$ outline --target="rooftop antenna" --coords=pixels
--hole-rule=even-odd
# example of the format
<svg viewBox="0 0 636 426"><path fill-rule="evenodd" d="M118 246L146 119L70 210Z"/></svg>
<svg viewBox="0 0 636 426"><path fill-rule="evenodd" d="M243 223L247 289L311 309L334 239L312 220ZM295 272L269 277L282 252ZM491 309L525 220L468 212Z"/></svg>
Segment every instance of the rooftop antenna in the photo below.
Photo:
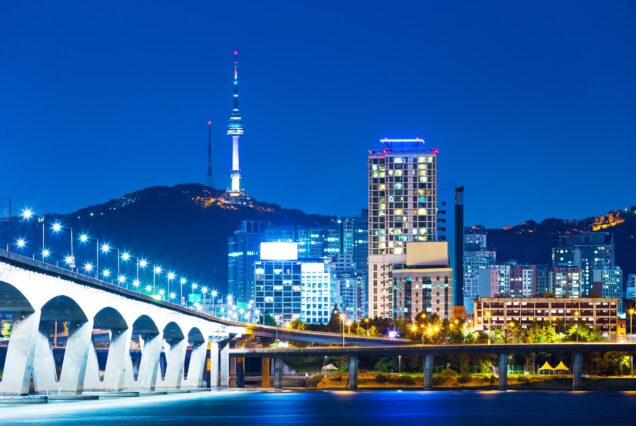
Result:
<svg viewBox="0 0 636 426"><path fill-rule="evenodd" d="M211 129L212 121L208 119L208 168L207 173L208 181L208 185L211 189L213 186L212 162L212 154L211 133Z"/></svg>

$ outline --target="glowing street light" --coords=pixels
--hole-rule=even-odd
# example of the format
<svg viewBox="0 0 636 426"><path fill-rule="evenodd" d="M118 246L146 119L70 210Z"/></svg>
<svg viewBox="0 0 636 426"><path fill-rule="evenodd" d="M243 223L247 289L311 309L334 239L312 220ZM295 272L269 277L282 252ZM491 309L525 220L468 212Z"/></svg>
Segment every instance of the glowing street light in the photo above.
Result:
<svg viewBox="0 0 636 426"><path fill-rule="evenodd" d="M83 269L87 272L91 272L93 269L93 264L91 262L87 262L83 265Z"/></svg>
<svg viewBox="0 0 636 426"><path fill-rule="evenodd" d="M135 288L138 288L140 285L140 281L138 279L134 279L132 283Z"/></svg>
<svg viewBox="0 0 636 426"><path fill-rule="evenodd" d="M155 292L156 286L156 276L162 272L162 268L159 266L154 266L153 271L153 293Z"/></svg>
<svg viewBox="0 0 636 426"><path fill-rule="evenodd" d="M16 246L21 249L25 247L26 247L26 240L23 238L18 238L15 243Z"/></svg>
<svg viewBox="0 0 636 426"><path fill-rule="evenodd" d="M57 221L52 224L51 229L54 233L59 233L62 229L62 224L58 221Z"/></svg>
<svg viewBox="0 0 636 426"><path fill-rule="evenodd" d="M180 284L179 303L180 305L183 304L183 287L187 282L187 280L183 277L179 279Z"/></svg>
<svg viewBox="0 0 636 426"><path fill-rule="evenodd" d="M124 284L126 281L126 277L123 275L119 275L117 280L119 284Z"/></svg>
<svg viewBox="0 0 636 426"><path fill-rule="evenodd" d="M42 259L45 259L49 257L51 253L50 250L45 248L46 249L43 249L41 253Z"/></svg>
<svg viewBox="0 0 636 426"><path fill-rule="evenodd" d="M34 215L34 213L32 209L27 207L22 210L20 215L23 220L30 220Z"/></svg>
<svg viewBox="0 0 636 426"><path fill-rule="evenodd" d="M121 254L121 260L125 262L127 262L129 261L131 256L129 252L125 251Z"/></svg>
<svg viewBox="0 0 636 426"><path fill-rule="evenodd" d="M110 277L111 273L109 269L104 269L102 273L102 275L106 278Z"/></svg>
<svg viewBox="0 0 636 426"><path fill-rule="evenodd" d="M100 248L101 252L105 254L110 252L111 248L110 244L106 243L103 243Z"/></svg>

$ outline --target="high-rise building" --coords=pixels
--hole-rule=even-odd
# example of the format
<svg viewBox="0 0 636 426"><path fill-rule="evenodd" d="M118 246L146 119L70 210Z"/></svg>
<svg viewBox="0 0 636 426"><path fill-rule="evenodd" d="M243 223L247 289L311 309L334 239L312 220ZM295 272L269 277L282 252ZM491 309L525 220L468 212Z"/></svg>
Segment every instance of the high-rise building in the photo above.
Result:
<svg viewBox="0 0 636 426"><path fill-rule="evenodd" d="M548 293L552 292L550 280L550 270L548 266L544 264L535 265L536 275L536 295L539 297L545 296L547 292Z"/></svg>
<svg viewBox="0 0 636 426"><path fill-rule="evenodd" d="M551 269L551 283L552 291L556 297L573 298L577 298L581 296L581 275L579 267L556 267Z"/></svg>
<svg viewBox="0 0 636 426"><path fill-rule="evenodd" d="M434 314L443 319L452 317L453 309L452 301L453 293L453 272L450 266L447 242L408 242L407 259L405 265L395 265L392 271L393 287L395 306L394 318L414 321L419 314L424 313L429 316Z"/></svg>
<svg viewBox="0 0 636 426"><path fill-rule="evenodd" d="M368 196L369 256L368 260L369 302L369 317L391 317L393 313L393 289L392 270L394 265L406 265L406 242L427 241L437 241L437 149L425 148L423 139L386 139L381 139L382 149L369 151L368 162Z"/></svg>
<svg viewBox="0 0 636 426"><path fill-rule="evenodd" d="M599 297L619 298L622 299L623 295L623 276L622 269L616 266L612 268L595 269L592 274L593 280L592 293Z"/></svg>
<svg viewBox="0 0 636 426"><path fill-rule="evenodd" d="M463 290L465 301L464 306L470 312L473 306L472 300L479 296L486 296L480 290L480 280L490 280L491 274L480 277L480 271L487 270L496 263L496 251L487 249L487 235L484 233L472 233L472 230L467 229L464 235L463 271L464 281L464 286ZM491 289L489 283L484 289ZM488 295L493 295L489 290Z"/></svg>
<svg viewBox="0 0 636 426"><path fill-rule="evenodd" d="M298 244L286 242L261 242L260 260L254 263L255 273L255 305L262 315L268 314L274 317L279 324L284 324L297 319L314 324L323 324L329 321L331 309L335 303L335 281L333 277L333 266L325 259L298 259Z"/></svg>
<svg viewBox="0 0 636 426"><path fill-rule="evenodd" d="M612 270L615 266L615 247L613 239L608 233L598 232L584 232L579 234L560 236L558 243L558 247L553 248L553 267L579 267L581 275L581 296L590 296L593 292L594 270Z"/></svg>
<svg viewBox="0 0 636 426"><path fill-rule="evenodd" d="M453 288L454 292L453 297L453 306L464 306L464 207L463 199L464 197L464 186L455 186L455 182L451 182L440 186L438 201L438 241L448 241L450 265L454 273Z"/></svg>
<svg viewBox="0 0 636 426"><path fill-rule="evenodd" d="M228 239L228 294L232 295L237 302L244 302L246 303L255 298L254 287L254 262L259 261L260 248L260 244L264 239L267 223L263 221L243 221L240 228L234 232L232 236Z"/></svg>
<svg viewBox="0 0 636 426"><path fill-rule="evenodd" d="M239 109L238 78L238 51L234 51L233 95L233 107L226 134L232 137L232 167L230 175L231 181L231 185L227 192L230 197L240 197L244 195L244 191L241 185L241 175L239 159L239 137L244 134L244 130L242 118Z"/></svg>
<svg viewBox="0 0 636 426"><path fill-rule="evenodd" d="M535 297L537 290L537 269L536 265L526 265L516 264L511 266L510 275L510 290L509 297Z"/></svg>

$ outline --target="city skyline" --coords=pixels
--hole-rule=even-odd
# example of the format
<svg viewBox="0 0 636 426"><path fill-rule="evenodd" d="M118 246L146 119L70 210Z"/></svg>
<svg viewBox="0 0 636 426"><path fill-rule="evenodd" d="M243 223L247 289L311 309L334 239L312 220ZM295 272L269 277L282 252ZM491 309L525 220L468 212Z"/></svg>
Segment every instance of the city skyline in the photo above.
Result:
<svg viewBox="0 0 636 426"><path fill-rule="evenodd" d="M263 5L231 6L241 19L242 35L228 30L231 23L219 19L230 11L202 4L200 12L162 7L132 9L130 17L122 18L113 10L86 5L70 10L8 6L0 34L12 42L2 46L0 52L10 58L2 87L6 102L0 103L0 135L8 142L2 166L0 193L13 198L16 206L35 203L38 211L68 212L147 187L188 182L206 182L207 121L211 118L215 187L224 191L229 185L231 149L224 127L231 98L229 69L233 50L240 50L243 70L241 84L250 133L241 146L245 186L255 198L314 213L350 216L366 204L365 156L381 137L419 137L442 152L440 184L450 180L466 186L466 222L495 227L548 217L581 218L633 205L629 192L634 126L629 120L635 86L629 76L635 64L629 41L634 31L621 24L634 14L634 6L617 7L584 5L575 10L555 4L549 16L503 4L474 7L467 3L455 16L444 6L425 4L398 10L372 5L367 11L344 5L342 12L355 19L345 22L323 11L295 5L278 16ZM333 25L333 33L319 40L296 22ZM317 169L306 161L317 151L334 154L331 168ZM587 173L581 163L593 170L596 164L612 164L612 173ZM159 26L175 18L176 34L164 35ZM504 23L496 20L497 10L512 12ZM473 35L474 22L480 20L487 30ZM134 19L148 12L149 26ZM64 22L62 31L52 31L52 22ZM593 206L585 202L590 191L596 193ZM377 33L368 29L382 23L387 27ZM263 27L261 14L271 17L270 25ZM63 187L73 188L71 196L61 196ZM510 209L509 194L520 194ZM558 182L572 182L564 192ZM90 18L97 11L102 15L98 22ZM618 146L622 153L601 147ZM330 196L306 197L307 192ZM598 24L590 34L589 21Z"/></svg>

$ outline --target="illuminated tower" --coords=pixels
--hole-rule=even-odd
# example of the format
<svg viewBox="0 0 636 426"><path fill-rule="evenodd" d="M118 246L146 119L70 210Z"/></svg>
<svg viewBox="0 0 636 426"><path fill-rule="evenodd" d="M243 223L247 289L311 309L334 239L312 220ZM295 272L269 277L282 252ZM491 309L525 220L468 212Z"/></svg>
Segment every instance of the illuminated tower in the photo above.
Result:
<svg viewBox="0 0 636 426"><path fill-rule="evenodd" d="M231 116L228 124L227 135L231 135L233 147L232 154L231 185L228 191L229 195L235 197L243 195L243 190L241 187L240 182L241 176L239 164L239 137L244 134L243 122L239 110L238 81L238 51L234 51L234 65L233 88L233 107Z"/></svg>

